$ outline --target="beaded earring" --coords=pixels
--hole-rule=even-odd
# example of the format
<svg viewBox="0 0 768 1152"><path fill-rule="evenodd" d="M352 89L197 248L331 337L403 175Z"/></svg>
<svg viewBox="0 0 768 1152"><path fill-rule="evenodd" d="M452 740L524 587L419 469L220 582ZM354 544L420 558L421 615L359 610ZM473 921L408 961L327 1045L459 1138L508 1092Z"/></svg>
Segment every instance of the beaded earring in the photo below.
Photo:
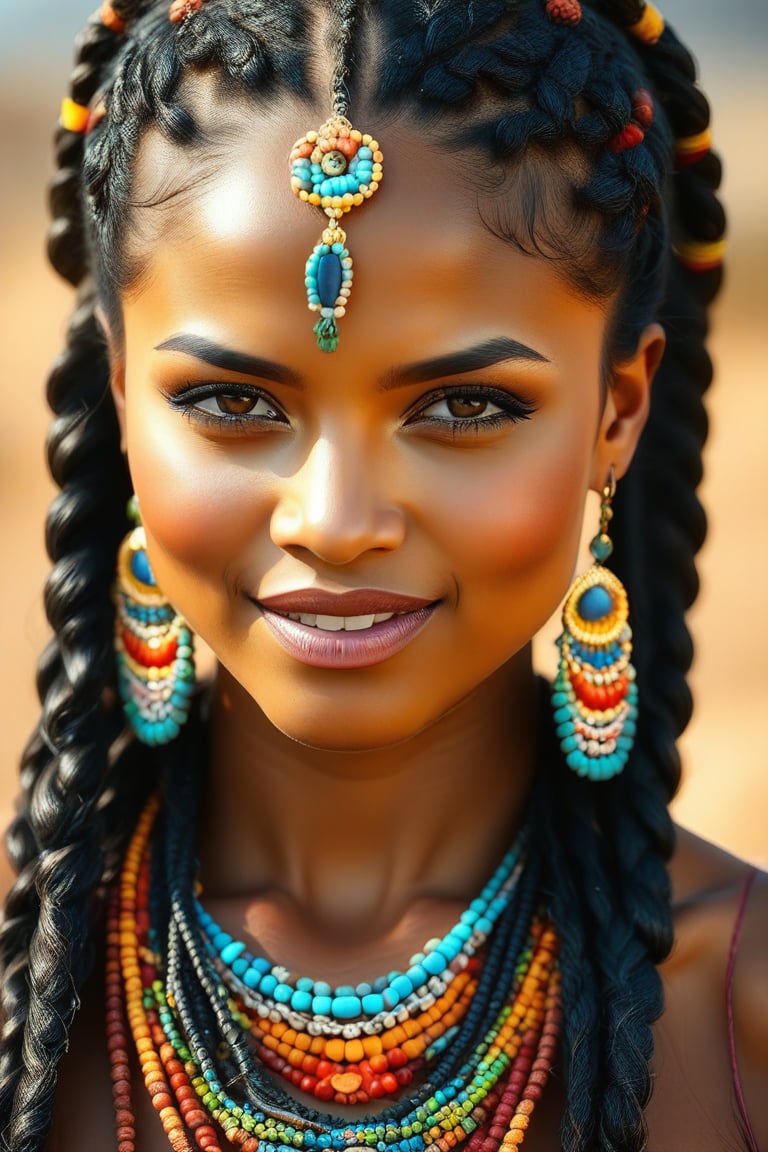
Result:
<svg viewBox="0 0 768 1152"><path fill-rule="evenodd" d="M334 114L320 129L307 133L295 143L290 155L291 188L300 199L323 209L330 222L307 260L305 271L305 283L309 309L320 314L313 329L319 348L325 352L335 351L338 343L338 319L344 316L351 291L353 274L352 259L346 247L346 235L339 222L343 215L360 205L377 191L383 172L383 157L376 140L354 128L343 114Z"/></svg>
<svg viewBox="0 0 768 1152"><path fill-rule="evenodd" d="M135 495L128 503L128 516L136 525L124 538L119 549L115 593L116 610L115 643L119 691L126 719L137 736L143 743L154 746L168 743L177 737L188 716L195 683L192 633L183 619L169 603L157 586L146 552L146 539Z"/></svg>
<svg viewBox="0 0 768 1152"><path fill-rule="evenodd" d="M632 747L637 717L637 689L631 657L632 650L626 591L617 576L603 566L614 549L607 529L612 513L611 503L617 487L612 466L609 478L602 492L599 531L589 545L595 563L573 583L563 607L563 631L557 641L560 653L559 666L552 690L552 701L557 734L567 763L574 772L593 781L609 779L623 771Z"/></svg>

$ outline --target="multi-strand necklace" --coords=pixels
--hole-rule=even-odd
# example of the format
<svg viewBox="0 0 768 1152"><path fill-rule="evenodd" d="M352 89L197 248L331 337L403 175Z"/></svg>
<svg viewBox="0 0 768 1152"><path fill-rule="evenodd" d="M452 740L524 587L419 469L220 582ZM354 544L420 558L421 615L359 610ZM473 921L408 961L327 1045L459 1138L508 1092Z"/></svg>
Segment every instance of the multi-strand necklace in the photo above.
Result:
<svg viewBox="0 0 768 1152"><path fill-rule="evenodd" d="M173 1150L185 1152L234 1144L249 1152L284 1152L285 1148L417 1152L432 1144L446 1152L463 1141L471 1152L492 1152L520 1145L555 1058L560 1016L560 985L555 932L536 906L536 878L523 833L482 891L442 938L429 940L401 969L356 985L337 987L297 974L258 955L219 927L195 894L196 870L188 819L196 801L187 776L172 792L173 806L153 796L141 816L110 899L107 946L107 1026L119 1152L136 1152L136 1134L128 1050L133 1042L144 1082ZM380 1101L387 1107L362 1119L344 1119L343 1107ZM286 1082L338 1112L331 1114L300 1103L280 1085Z"/></svg>

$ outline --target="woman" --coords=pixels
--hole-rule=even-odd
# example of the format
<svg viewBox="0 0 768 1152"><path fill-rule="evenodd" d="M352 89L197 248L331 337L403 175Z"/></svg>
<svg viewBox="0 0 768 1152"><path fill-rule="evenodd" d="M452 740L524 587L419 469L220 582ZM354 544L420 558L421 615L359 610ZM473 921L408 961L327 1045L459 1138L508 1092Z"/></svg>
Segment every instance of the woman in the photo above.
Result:
<svg viewBox="0 0 768 1152"><path fill-rule="evenodd" d="M766 1141L764 951L766 885L749 868L674 830L666 808L679 777L675 740L687 721L689 641L682 614L695 594L694 554L704 534L696 494L710 365L702 346L706 305L718 288L722 216L714 192L719 174L688 55L653 7L627 2L582 7L573 0L415 6L181 1L105 5L84 34L59 137L51 256L80 294L65 353L51 376L51 469L63 489L48 522L53 569L46 605L57 635L41 664L43 716L24 759L21 809L8 838L19 877L8 897L0 949L5 969L1 1112L10 1149L286 1147L513 1148L756 1148ZM530 640L567 593L559 673L551 693L531 672ZM601 494L593 567L570 588L588 489ZM194 694L191 636L205 639L218 660L213 683Z"/></svg>

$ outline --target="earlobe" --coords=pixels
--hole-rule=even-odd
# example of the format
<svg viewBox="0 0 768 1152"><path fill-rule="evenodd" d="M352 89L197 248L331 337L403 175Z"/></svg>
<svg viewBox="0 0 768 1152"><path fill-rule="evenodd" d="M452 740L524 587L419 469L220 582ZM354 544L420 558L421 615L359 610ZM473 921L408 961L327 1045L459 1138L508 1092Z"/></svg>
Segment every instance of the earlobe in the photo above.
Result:
<svg viewBox="0 0 768 1152"><path fill-rule="evenodd" d="M649 413L652 381L661 361L665 345L665 335L662 326L655 323L646 327L641 334L636 350L631 357L617 362L612 366L609 387L595 448L593 472L590 485L593 490L600 492L605 484L611 465L618 480L627 472Z"/></svg>

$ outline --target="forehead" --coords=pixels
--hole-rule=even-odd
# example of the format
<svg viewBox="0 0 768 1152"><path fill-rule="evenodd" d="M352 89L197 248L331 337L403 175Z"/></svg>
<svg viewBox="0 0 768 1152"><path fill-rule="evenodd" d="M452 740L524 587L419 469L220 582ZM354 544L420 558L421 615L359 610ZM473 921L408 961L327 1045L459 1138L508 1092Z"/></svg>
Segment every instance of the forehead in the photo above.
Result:
<svg viewBox="0 0 768 1152"><path fill-rule="evenodd" d="M306 332L311 347L313 316L306 307L304 265L328 220L320 209L299 200L291 190L288 156L295 141L326 118L321 110L288 103L274 110L239 101L228 104L218 101L206 104L199 117L206 143L189 148L173 145L152 130L143 141L137 161L133 193L135 228L133 235L148 266L128 302L152 292L171 325L175 314L229 309L233 324L237 307L249 309L253 338L260 341L265 333L290 346ZM355 273L349 311L340 322L341 344L364 343L395 331L423 340L445 340L445 328L464 329L462 339L501 334L507 324L528 326L529 338L538 331L544 338L557 315L559 329L579 344L603 328L606 308L580 299L545 258L523 255L486 225L488 202L509 192L492 191L499 178L480 154L445 147L411 122L391 120L378 124L362 114L353 126L375 135L384 154L384 178L376 196L342 218Z"/></svg>

